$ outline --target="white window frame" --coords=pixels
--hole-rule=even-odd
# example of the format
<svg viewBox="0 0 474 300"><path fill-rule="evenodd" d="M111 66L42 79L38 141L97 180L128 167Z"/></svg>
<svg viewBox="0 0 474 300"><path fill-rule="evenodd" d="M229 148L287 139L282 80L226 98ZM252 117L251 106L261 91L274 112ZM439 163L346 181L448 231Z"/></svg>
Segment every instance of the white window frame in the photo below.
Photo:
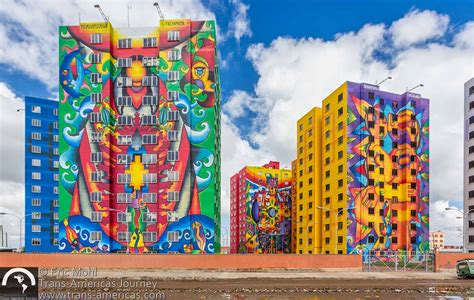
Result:
<svg viewBox="0 0 474 300"><path fill-rule="evenodd" d="M102 53L100 52L96 53L92 53L90 57L90 62L93 64L100 64L102 61Z"/></svg>
<svg viewBox="0 0 474 300"><path fill-rule="evenodd" d="M118 145L130 145L132 142L132 136L130 135L121 135L120 137L119 135L117 141Z"/></svg>
<svg viewBox="0 0 474 300"><path fill-rule="evenodd" d="M167 181L170 182L175 182L179 181L179 172L177 171L168 171L167 176Z"/></svg>
<svg viewBox="0 0 474 300"><path fill-rule="evenodd" d="M132 104L132 97L130 96L121 96L117 97L117 105L120 106L131 106Z"/></svg>
<svg viewBox="0 0 474 300"><path fill-rule="evenodd" d="M36 224L33 224L31 228L31 232L36 233L42 232L41 231L41 226Z"/></svg>
<svg viewBox="0 0 474 300"><path fill-rule="evenodd" d="M32 193L38 194L36 193L41 193L41 186L37 185L32 185L31 188Z"/></svg>
<svg viewBox="0 0 474 300"><path fill-rule="evenodd" d="M132 86L132 78L130 77L118 77L116 83L117 87L128 87Z"/></svg>
<svg viewBox="0 0 474 300"><path fill-rule="evenodd" d="M156 203L157 201L157 194L155 193L143 193L142 196L142 201L145 203Z"/></svg>
<svg viewBox="0 0 474 300"><path fill-rule="evenodd" d="M172 223L175 222L179 221L179 217L177 212L175 211L168 211L167 214L167 218L168 222Z"/></svg>
<svg viewBox="0 0 474 300"><path fill-rule="evenodd" d="M117 174L117 183L120 184L129 184L131 181L131 174L121 173L123 174Z"/></svg>
<svg viewBox="0 0 474 300"><path fill-rule="evenodd" d="M178 242L179 240L179 232L177 231L168 231L167 234L167 238L168 242L172 243L174 242Z"/></svg>
<svg viewBox="0 0 474 300"><path fill-rule="evenodd" d="M117 48L120 49L130 49L132 46L132 39L130 38L125 38L123 39L119 39L117 44Z"/></svg>
<svg viewBox="0 0 474 300"><path fill-rule="evenodd" d="M102 34L100 33L94 33L92 34L91 35L91 44L101 44L102 42Z"/></svg>
<svg viewBox="0 0 474 300"><path fill-rule="evenodd" d="M178 141L179 139L178 140L179 132L176 130L169 130L167 133L167 137L168 141Z"/></svg>
<svg viewBox="0 0 474 300"><path fill-rule="evenodd" d="M39 198L32 198L32 206L41 206L41 199Z"/></svg>
<svg viewBox="0 0 474 300"><path fill-rule="evenodd" d="M169 42L175 42L180 40L180 32L175 30L170 30L172 31L168 31L167 36Z"/></svg>
<svg viewBox="0 0 474 300"><path fill-rule="evenodd" d="M89 239L91 243L92 242L101 241L102 239L102 232L100 231L91 231L91 234Z"/></svg>
<svg viewBox="0 0 474 300"><path fill-rule="evenodd" d="M31 165L36 167L40 167L41 165L41 160L39 159L32 159L31 161Z"/></svg>
<svg viewBox="0 0 474 300"><path fill-rule="evenodd" d="M124 165L129 164L131 163L133 158L132 155L133 154L118 154L117 157L117 164Z"/></svg>
<svg viewBox="0 0 474 300"><path fill-rule="evenodd" d="M177 61L181 59L181 50L176 48L168 51L167 56L169 61Z"/></svg>
<svg viewBox="0 0 474 300"><path fill-rule="evenodd" d="M157 47L157 38L155 37L146 37L144 38L143 39L143 48L152 48Z"/></svg>
<svg viewBox="0 0 474 300"><path fill-rule="evenodd" d="M41 146L36 145L32 145L31 148L31 153L40 154L41 154L42 151Z"/></svg>
<svg viewBox="0 0 474 300"><path fill-rule="evenodd" d="M32 172L31 175L32 180L41 180L41 173L39 172Z"/></svg>
<svg viewBox="0 0 474 300"><path fill-rule="evenodd" d="M179 151L168 151L167 154L167 160L171 162L178 161L179 161Z"/></svg>
<svg viewBox="0 0 474 300"><path fill-rule="evenodd" d="M91 177L90 178L91 182L93 182L97 183L102 181L102 174L99 170L99 172L91 172L90 175Z"/></svg>
<svg viewBox="0 0 474 300"><path fill-rule="evenodd" d="M172 70L168 72L167 76L167 80L170 81L178 81L179 79L179 72L174 70Z"/></svg>
<svg viewBox="0 0 474 300"><path fill-rule="evenodd" d="M91 152L90 155L90 162L97 163L101 163L103 161L103 157L102 152Z"/></svg>
<svg viewBox="0 0 474 300"><path fill-rule="evenodd" d="M157 96L153 96L147 95L149 96L143 96L142 99L142 104L145 105L158 105L158 98Z"/></svg>
<svg viewBox="0 0 474 300"><path fill-rule="evenodd" d="M143 242L156 242L157 240L157 232L143 232Z"/></svg>
<svg viewBox="0 0 474 300"><path fill-rule="evenodd" d="M53 114L54 116L58 116L59 114L59 109L55 108L54 110L53 108Z"/></svg>
<svg viewBox="0 0 474 300"><path fill-rule="evenodd" d="M91 73L90 75L90 79L91 83L102 83L102 74L100 73Z"/></svg>
<svg viewBox="0 0 474 300"><path fill-rule="evenodd" d="M34 140L41 140L41 133L39 132L32 132L31 134L31 138Z"/></svg>
<svg viewBox="0 0 474 300"><path fill-rule="evenodd" d="M53 181L59 181L59 174L58 173L54 173L53 176Z"/></svg>
<svg viewBox="0 0 474 300"><path fill-rule="evenodd" d="M177 91L172 91L170 90L167 92L168 96L168 100L171 101L177 101L179 98L179 92Z"/></svg>
<svg viewBox="0 0 474 300"><path fill-rule="evenodd" d="M91 214L91 222L101 222L103 217L102 216L102 212L96 211L92 211Z"/></svg>
<svg viewBox="0 0 474 300"><path fill-rule="evenodd" d="M119 115L117 119L117 125L120 126L132 126L133 124L133 118L132 116L124 115Z"/></svg>
<svg viewBox="0 0 474 300"><path fill-rule="evenodd" d="M168 191L167 194L167 201L170 202L175 202L179 201L179 191Z"/></svg>
<svg viewBox="0 0 474 300"><path fill-rule="evenodd" d="M117 222L122 223L129 223L131 220L131 213L127 212L118 212L117 215Z"/></svg>
<svg viewBox="0 0 474 300"><path fill-rule="evenodd" d="M148 67L157 66L158 66L159 62L158 58L156 57L143 57L142 60L142 66Z"/></svg>
<svg viewBox="0 0 474 300"><path fill-rule="evenodd" d="M41 219L41 212L33 212L31 216L32 219L37 220Z"/></svg>
<svg viewBox="0 0 474 300"><path fill-rule="evenodd" d="M146 134L142 136L142 143L146 145L157 144L157 136L154 134Z"/></svg>
<svg viewBox="0 0 474 300"><path fill-rule="evenodd" d="M179 121L179 111L168 111L168 121Z"/></svg>
<svg viewBox="0 0 474 300"><path fill-rule="evenodd" d="M41 127L41 120L39 119L32 119L32 123L31 123L33 127Z"/></svg>
<svg viewBox="0 0 474 300"><path fill-rule="evenodd" d="M143 183L147 184L152 183L156 183L157 181L157 174L155 173L144 173L146 174L142 174L142 179Z"/></svg>
<svg viewBox="0 0 474 300"><path fill-rule="evenodd" d="M102 138L102 133L98 131L92 131L91 134L91 142L101 142Z"/></svg>
<svg viewBox="0 0 474 300"><path fill-rule="evenodd" d="M142 86L158 86L158 77L154 75L149 75L151 76L143 76L142 81Z"/></svg>
<svg viewBox="0 0 474 300"><path fill-rule="evenodd" d="M128 242L130 241L131 233L127 231L126 232L122 232L121 231L117 232L117 241L120 242Z"/></svg>
<svg viewBox="0 0 474 300"><path fill-rule="evenodd" d="M157 163L157 154L153 153L151 154L142 154L141 159L142 163L146 165L155 164Z"/></svg>
<svg viewBox="0 0 474 300"><path fill-rule="evenodd" d="M142 115L141 118L141 126L145 126L156 125L158 124L158 119L156 115Z"/></svg>
<svg viewBox="0 0 474 300"><path fill-rule="evenodd" d="M40 246L41 244L41 239L39 238L32 238L31 243L33 246Z"/></svg>
<svg viewBox="0 0 474 300"><path fill-rule="evenodd" d="M151 212L147 211L149 212L144 212L142 216L142 221L146 223L156 223L157 221L157 213L155 212Z"/></svg>
<svg viewBox="0 0 474 300"><path fill-rule="evenodd" d="M102 94L100 93L91 93L91 102L95 104L99 104L102 103Z"/></svg>
<svg viewBox="0 0 474 300"><path fill-rule="evenodd" d="M132 194L130 193L118 193L117 196L117 200L116 198L117 203L131 203L132 199Z"/></svg>
<svg viewBox="0 0 474 300"><path fill-rule="evenodd" d="M131 67L132 65L132 59L133 58L129 57L124 58L120 57L118 58L117 59L117 63L118 67L125 68Z"/></svg>
<svg viewBox="0 0 474 300"><path fill-rule="evenodd" d="M100 123L102 120L101 116L102 116L100 112L91 112L89 116L90 122L93 123Z"/></svg>
<svg viewBox="0 0 474 300"><path fill-rule="evenodd" d="M41 113L41 106L34 105L33 107L32 105L32 113L42 114Z"/></svg>
<svg viewBox="0 0 474 300"><path fill-rule="evenodd" d="M95 192L90 192L90 196L91 202L96 203L100 203L102 200L102 193L99 191L93 191Z"/></svg>

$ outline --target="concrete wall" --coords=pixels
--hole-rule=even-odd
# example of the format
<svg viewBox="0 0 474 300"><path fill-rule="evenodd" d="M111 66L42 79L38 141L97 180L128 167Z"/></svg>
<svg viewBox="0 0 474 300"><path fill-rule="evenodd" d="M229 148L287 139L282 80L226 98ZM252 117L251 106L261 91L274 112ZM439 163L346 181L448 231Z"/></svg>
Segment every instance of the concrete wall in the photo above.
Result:
<svg viewBox="0 0 474 300"><path fill-rule="evenodd" d="M282 255L275 254L257 255L250 254L208 255L155 255L110 254L37 254L0 253L0 267L37 267L52 268L71 267L124 268L147 269L231 269L235 270L280 269L344 269L362 270L362 257L358 255L294 255L290 254Z"/></svg>
<svg viewBox="0 0 474 300"><path fill-rule="evenodd" d="M436 253L435 264L435 271L439 271L443 269L455 269L457 261L463 259L474 259L474 253L460 253L438 252Z"/></svg>

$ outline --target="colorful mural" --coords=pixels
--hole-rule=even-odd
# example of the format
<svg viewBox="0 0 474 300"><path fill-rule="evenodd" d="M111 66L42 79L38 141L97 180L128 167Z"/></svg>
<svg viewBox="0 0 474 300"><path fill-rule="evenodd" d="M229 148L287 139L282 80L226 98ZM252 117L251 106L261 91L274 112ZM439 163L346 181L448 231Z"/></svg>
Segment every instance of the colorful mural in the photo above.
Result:
<svg viewBox="0 0 474 300"><path fill-rule="evenodd" d="M216 60L215 23L211 21L165 20L156 28L139 28L113 29L109 23L97 23L60 27L60 235L60 250L68 252L97 252L124 251L136 253L148 252L213 253L220 249L220 101Z"/></svg>
<svg viewBox="0 0 474 300"><path fill-rule="evenodd" d="M361 85L349 83L348 90L348 115L347 119L348 141L348 217L347 254L363 251L385 251L396 250L429 251L429 102L415 94L406 94L400 95L361 88Z"/></svg>
<svg viewBox="0 0 474 300"><path fill-rule="evenodd" d="M246 199L246 214L247 224L245 238L246 253L291 253L291 171L287 170L282 171L278 170L253 167L246 167L245 195Z"/></svg>

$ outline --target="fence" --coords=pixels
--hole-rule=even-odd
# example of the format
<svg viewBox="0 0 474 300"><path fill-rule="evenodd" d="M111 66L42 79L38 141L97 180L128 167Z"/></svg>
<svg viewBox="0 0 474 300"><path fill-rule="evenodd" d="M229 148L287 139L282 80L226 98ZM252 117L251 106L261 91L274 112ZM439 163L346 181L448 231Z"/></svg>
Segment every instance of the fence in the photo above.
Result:
<svg viewBox="0 0 474 300"><path fill-rule="evenodd" d="M365 252L362 256L362 270L370 272L381 272L385 271L392 272L406 272L410 271L425 272L435 272L435 254L431 252L420 252L392 251L390 252Z"/></svg>

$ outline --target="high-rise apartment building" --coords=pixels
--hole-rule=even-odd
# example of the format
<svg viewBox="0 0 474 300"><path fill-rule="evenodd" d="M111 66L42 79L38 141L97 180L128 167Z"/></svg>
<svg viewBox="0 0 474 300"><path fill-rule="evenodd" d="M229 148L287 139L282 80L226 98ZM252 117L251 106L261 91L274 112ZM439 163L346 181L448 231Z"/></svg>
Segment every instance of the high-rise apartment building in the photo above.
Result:
<svg viewBox="0 0 474 300"><path fill-rule="evenodd" d="M59 197L58 188L58 101L29 97L25 97L25 217L25 252L57 252L58 238L58 201Z"/></svg>
<svg viewBox="0 0 474 300"><path fill-rule="evenodd" d="M59 116L60 138L60 165L59 250L66 252L99 252L220 253L220 90L218 77L215 21L161 20L159 27L145 28L113 28L110 23L83 23L78 26L60 26L59 31L60 59L60 103Z"/></svg>
<svg viewBox="0 0 474 300"><path fill-rule="evenodd" d="M414 93L399 94L381 91L378 86L360 83L346 82L322 101L322 107L313 109L297 121L297 177L296 182L297 222L296 253L354 253L364 251L398 250L429 251L429 101Z"/></svg>
<svg viewBox="0 0 474 300"><path fill-rule="evenodd" d="M291 253L291 193L292 175L290 169L280 169L280 163L271 161L261 167L247 166L231 177L230 186L231 199L230 232L230 253Z"/></svg>
<svg viewBox="0 0 474 300"><path fill-rule="evenodd" d="M474 252L474 78L472 78L464 84L464 110L465 114L464 155L464 192L463 241L464 252Z"/></svg>

